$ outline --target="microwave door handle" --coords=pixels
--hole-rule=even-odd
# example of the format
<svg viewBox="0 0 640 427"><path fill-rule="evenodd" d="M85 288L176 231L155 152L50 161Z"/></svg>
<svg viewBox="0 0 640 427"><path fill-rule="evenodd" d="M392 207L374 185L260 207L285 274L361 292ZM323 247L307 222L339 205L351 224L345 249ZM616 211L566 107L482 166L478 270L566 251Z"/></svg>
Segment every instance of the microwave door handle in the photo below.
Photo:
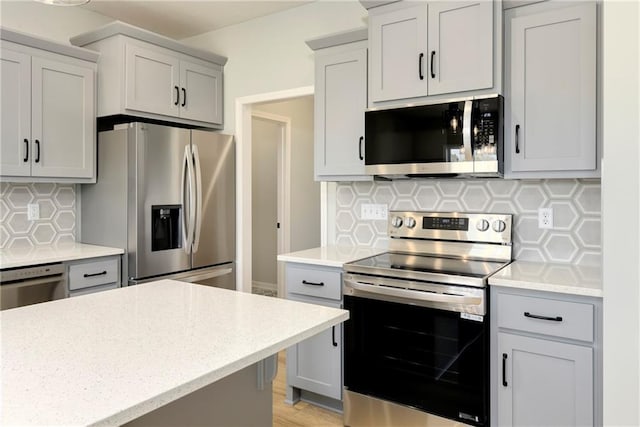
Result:
<svg viewBox="0 0 640 427"><path fill-rule="evenodd" d="M463 131L462 133L465 161L473 161L472 145L471 141L472 113L473 101L465 101L463 116Z"/></svg>
<svg viewBox="0 0 640 427"><path fill-rule="evenodd" d="M435 293L401 289L397 289L390 287L381 287L373 285L363 284L359 282L347 279L344 279L344 283L354 289L362 292L396 297L411 300L415 300L435 302L457 304L478 305L482 303L482 298L462 295L446 295Z"/></svg>
<svg viewBox="0 0 640 427"><path fill-rule="evenodd" d="M194 145L192 148L193 152L195 181L195 224L193 238L193 253L197 252L199 244L202 224L202 183L201 168L199 156L198 146Z"/></svg>

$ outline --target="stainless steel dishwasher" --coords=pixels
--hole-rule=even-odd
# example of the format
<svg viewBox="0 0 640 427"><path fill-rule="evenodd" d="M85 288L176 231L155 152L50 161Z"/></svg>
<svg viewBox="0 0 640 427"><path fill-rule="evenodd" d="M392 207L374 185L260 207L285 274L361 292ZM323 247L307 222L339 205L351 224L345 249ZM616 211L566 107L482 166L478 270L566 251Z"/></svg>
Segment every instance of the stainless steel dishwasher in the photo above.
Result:
<svg viewBox="0 0 640 427"><path fill-rule="evenodd" d="M65 298L66 294L65 277L65 269L62 263L7 269L0 271L0 310L4 310L57 299Z"/></svg>

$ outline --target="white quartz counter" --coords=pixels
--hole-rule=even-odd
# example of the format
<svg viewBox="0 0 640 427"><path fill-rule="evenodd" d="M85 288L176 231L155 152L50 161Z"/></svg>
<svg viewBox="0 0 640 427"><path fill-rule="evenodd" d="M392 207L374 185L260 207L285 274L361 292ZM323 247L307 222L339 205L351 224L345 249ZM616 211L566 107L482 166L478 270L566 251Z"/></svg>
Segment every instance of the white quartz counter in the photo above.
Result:
<svg viewBox="0 0 640 427"><path fill-rule="evenodd" d="M489 278L489 284L502 286L568 294L598 297L603 297L601 267L563 264L556 264L520 261L515 261Z"/></svg>
<svg viewBox="0 0 640 427"><path fill-rule="evenodd" d="M113 248L73 242L56 245L41 246L25 249L0 249L0 270L8 268L23 267L34 265L83 259L122 254L124 253L124 249Z"/></svg>
<svg viewBox="0 0 640 427"><path fill-rule="evenodd" d="M349 246L331 245L278 255L278 261L293 262L342 268L343 264L386 252L387 250L383 248L376 248L365 246Z"/></svg>
<svg viewBox="0 0 640 427"><path fill-rule="evenodd" d="M0 425L117 425L127 422L261 360L285 348L347 319L349 313L343 310L168 280L144 284L8 310L0 312L1 335L1 398Z"/></svg>

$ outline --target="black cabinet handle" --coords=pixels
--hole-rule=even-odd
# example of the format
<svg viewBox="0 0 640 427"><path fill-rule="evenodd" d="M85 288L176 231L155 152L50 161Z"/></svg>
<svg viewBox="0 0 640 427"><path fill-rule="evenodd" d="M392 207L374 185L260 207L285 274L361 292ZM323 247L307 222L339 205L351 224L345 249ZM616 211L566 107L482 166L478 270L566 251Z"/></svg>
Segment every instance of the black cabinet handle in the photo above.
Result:
<svg viewBox="0 0 640 427"><path fill-rule="evenodd" d="M180 95L179 88L178 86L174 86L174 88L176 92L176 99L174 103L175 106L177 106L179 105L179 101Z"/></svg>
<svg viewBox="0 0 640 427"><path fill-rule="evenodd" d="M84 278L93 277L104 275L108 274L107 273L107 271L101 271L103 272L88 274L84 274Z"/></svg>
<svg viewBox="0 0 640 427"><path fill-rule="evenodd" d="M434 70L434 59L436 52L437 51L432 51L431 53L430 62L430 66L431 78L435 78L436 76Z"/></svg>
<svg viewBox="0 0 640 427"><path fill-rule="evenodd" d="M419 56L418 64L419 74L419 79L422 80L424 79L423 70L423 63L424 53L420 53Z"/></svg>
<svg viewBox="0 0 640 427"><path fill-rule="evenodd" d="M25 145L25 156L23 160L24 162L28 162L29 154L29 143L28 139L25 138L23 141Z"/></svg>
<svg viewBox="0 0 640 427"><path fill-rule="evenodd" d="M39 163L40 161L40 142L37 138L35 141L35 142L37 150L36 158L34 159L35 163Z"/></svg>
<svg viewBox="0 0 640 427"><path fill-rule="evenodd" d="M509 356L505 353L503 353L502 356L502 385L505 387L509 386L506 380L506 361L508 357Z"/></svg>
<svg viewBox="0 0 640 427"><path fill-rule="evenodd" d="M519 144L519 132L520 126L518 123L515 127L515 150L518 155L520 153Z"/></svg>
<svg viewBox="0 0 640 427"><path fill-rule="evenodd" d="M183 101L181 105L183 107L187 106L186 105L186 98L187 100L186 89L184 88L182 88L183 97Z"/></svg>
<svg viewBox="0 0 640 427"><path fill-rule="evenodd" d="M332 345L335 347L339 346L338 345L335 338L335 326L333 326L332 329Z"/></svg>
<svg viewBox="0 0 640 427"><path fill-rule="evenodd" d="M310 282L306 280L302 280L302 283L307 285L320 286L324 286L324 282L314 283L316 282Z"/></svg>
<svg viewBox="0 0 640 427"><path fill-rule="evenodd" d="M362 135L359 139L359 158L360 160L364 160L364 158L362 152L362 146L364 138Z"/></svg>
<svg viewBox="0 0 640 427"><path fill-rule="evenodd" d="M564 319L560 316L552 317L538 315L532 314L528 312L524 312L524 316L530 318L552 321L560 322Z"/></svg>

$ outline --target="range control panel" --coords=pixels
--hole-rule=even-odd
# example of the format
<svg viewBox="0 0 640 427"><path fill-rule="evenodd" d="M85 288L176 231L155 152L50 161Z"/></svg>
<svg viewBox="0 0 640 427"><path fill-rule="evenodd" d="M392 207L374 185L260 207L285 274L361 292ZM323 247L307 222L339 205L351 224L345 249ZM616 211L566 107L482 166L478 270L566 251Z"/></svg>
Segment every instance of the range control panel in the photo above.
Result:
<svg viewBox="0 0 640 427"><path fill-rule="evenodd" d="M433 239L471 242L512 243L512 223L513 219L511 214L447 212L390 211L389 215L388 232L390 238L398 238Z"/></svg>

